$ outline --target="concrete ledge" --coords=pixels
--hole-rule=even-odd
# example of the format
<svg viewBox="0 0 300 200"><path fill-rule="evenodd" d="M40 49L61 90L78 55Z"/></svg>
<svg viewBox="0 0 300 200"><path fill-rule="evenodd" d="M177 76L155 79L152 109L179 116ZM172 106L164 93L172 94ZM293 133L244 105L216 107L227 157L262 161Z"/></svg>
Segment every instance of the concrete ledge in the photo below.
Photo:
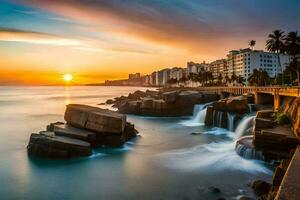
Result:
<svg viewBox="0 0 300 200"><path fill-rule="evenodd" d="M281 184L277 195L275 199L278 200L293 200L300 199L300 147L298 146L296 150L290 163L286 173L285 174Z"/></svg>

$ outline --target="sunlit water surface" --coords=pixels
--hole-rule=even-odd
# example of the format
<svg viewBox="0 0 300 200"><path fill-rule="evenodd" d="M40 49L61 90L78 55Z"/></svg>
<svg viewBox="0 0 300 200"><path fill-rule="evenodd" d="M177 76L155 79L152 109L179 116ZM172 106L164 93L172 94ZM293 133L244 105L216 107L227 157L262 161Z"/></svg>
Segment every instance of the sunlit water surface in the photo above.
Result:
<svg viewBox="0 0 300 200"><path fill-rule="evenodd" d="M127 199L133 200L148 199L216 199L222 197L229 199L237 199L240 195L254 196L248 184L257 178L270 181L272 172L270 168L262 163L241 158L234 153L234 133L218 128L205 128L202 123L195 123L195 119L187 117L177 118L163 118L128 116L128 120L134 123L140 133L139 137L119 149L96 149L91 157L62 161L52 161L29 158L26 151L26 147L31 133L44 129L48 123L62 120L66 103L80 103L96 105L110 98L127 94L138 89L143 90L148 88L119 87L0 87L0 178L1 182L0 191L1 199L92 199L110 199L114 200ZM218 194L213 194L208 188L212 186L217 187L222 191ZM197 135L191 135L192 132L202 133Z"/></svg>

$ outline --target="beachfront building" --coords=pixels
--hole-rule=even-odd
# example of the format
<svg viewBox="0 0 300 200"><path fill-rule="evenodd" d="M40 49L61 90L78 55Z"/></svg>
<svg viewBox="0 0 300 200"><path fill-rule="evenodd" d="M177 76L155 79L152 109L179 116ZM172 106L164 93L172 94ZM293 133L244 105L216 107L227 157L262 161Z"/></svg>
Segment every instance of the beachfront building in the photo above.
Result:
<svg viewBox="0 0 300 200"><path fill-rule="evenodd" d="M160 71L156 71L155 74L155 85L159 86L162 85L163 85L163 70L158 70Z"/></svg>
<svg viewBox="0 0 300 200"><path fill-rule="evenodd" d="M163 85L167 84L171 77L170 74L171 76L171 70L168 68L164 69L163 68L162 73L163 73L162 84Z"/></svg>
<svg viewBox="0 0 300 200"><path fill-rule="evenodd" d="M206 69L210 66L204 62L206 61L203 61L203 63L197 63L191 62L187 62L187 75L194 73L194 74L198 74L200 72L204 70L208 70Z"/></svg>
<svg viewBox="0 0 300 200"><path fill-rule="evenodd" d="M277 54L269 52L260 51L254 50L254 51L249 48L245 49L237 50L231 50L227 56L227 70L224 74L230 77L234 74L237 76L241 76L247 81L247 80L254 69L261 69L267 71L270 77L275 77L279 73L281 73L280 65L279 64ZM284 54L280 54L280 62L283 71L291 60L291 56Z"/></svg>
<svg viewBox="0 0 300 200"><path fill-rule="evenodd" d="M179 80L183 78L186 74L187 68L183 68L176 67L172 68L170 74L170 78L173 79Z"/></svg>
<svg viewBox="0 0 300 200"><path fill-rule="evenodd" d="M227 60L225 59L220 59L215 61L214 61L209 64L209 71L211 71L213 76L214 81L217 81L220 75L220 73L222 77L224 80L227 74L228 74L227 69Z"/></svg>
<svg viewBox="0 0 300 200"><path fill-rule="evenodd" d="M128 79L138 79L142 76L141 75L140 73L133 73L135 74L130 74L128 75Z"/></svg>

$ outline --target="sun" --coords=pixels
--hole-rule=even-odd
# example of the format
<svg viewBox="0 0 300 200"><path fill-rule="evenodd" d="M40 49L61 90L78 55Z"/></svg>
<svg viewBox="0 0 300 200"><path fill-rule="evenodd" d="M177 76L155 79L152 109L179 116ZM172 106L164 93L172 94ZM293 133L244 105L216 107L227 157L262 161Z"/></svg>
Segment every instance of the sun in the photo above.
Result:
<svg viewBox="0 0 300 200"><path fill-rule="evenodd" d="M73 80L73 75L71 74L65 74L63 75L63 79L65 82L69 82Z"/></svg>

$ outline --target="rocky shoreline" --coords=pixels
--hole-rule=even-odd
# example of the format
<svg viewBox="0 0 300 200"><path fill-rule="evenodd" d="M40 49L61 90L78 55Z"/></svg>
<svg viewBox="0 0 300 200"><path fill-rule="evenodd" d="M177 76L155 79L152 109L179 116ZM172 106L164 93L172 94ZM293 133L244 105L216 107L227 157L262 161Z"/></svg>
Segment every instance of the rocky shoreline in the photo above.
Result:
<svg viewBox="0 0 300 200"><path fill-rule="evenodd" d="M115 99L110 99L106 101L106 104L112 104L114 108L117 108L120 113L127 114L142 115L147 116L168 117L187 116L192 115L195 104L201 104L215 101L220 99L218 94L212 93L208 93L200 92L196 90L189 89L167 88L162 88L157 91L153 91L147 90L146 92L138 91L131 93L127 96L116 97Z"/></svg>

